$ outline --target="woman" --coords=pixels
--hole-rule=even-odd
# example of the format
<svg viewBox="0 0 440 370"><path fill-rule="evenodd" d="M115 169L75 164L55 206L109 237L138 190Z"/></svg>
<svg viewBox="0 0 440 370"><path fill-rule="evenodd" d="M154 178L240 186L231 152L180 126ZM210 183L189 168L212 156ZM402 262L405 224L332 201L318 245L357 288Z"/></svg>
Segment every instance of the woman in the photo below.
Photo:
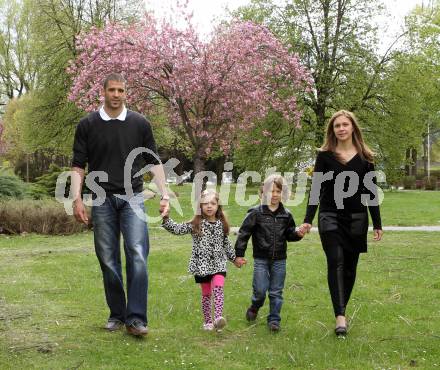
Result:
<svg viewBox="0 0 440 370"><path fill-rule="evenodd" d="M304 231L309 232L319 203L318 227L322 245L326 255L328 271L328 283L336 320L335 334L344 336L347 332L347 326L345 312L355 280L359 254L367 251L368 214L366 208L368 207L373 223L375 241L380 241L383 235L374 174L373 153L364 142L358 123L353 113L342 110L334 114L327 125L325 141L317 156L306 215L302 227Z"/></svg>

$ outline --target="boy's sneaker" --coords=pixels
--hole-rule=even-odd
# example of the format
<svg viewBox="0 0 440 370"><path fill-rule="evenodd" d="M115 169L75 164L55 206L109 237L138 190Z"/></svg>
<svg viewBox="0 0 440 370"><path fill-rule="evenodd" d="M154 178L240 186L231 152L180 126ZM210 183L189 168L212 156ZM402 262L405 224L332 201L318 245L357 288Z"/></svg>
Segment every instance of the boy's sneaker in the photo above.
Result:
<svg viewBox="0 0 440 370"><path fill-rule="evenodd" d="M280 330L280 326L278 322L272 322L268 323L269 330L274 333L279 332Z"/></svg>
<svg viewBox="0 0 440 370"><path fill-rule="evenodd" d="M253 307L255 306L251 306L247 309L246 314L246 320L250 322L256 320L258 313L258 308Z"/></svg>
<svg viewBox="0 0 440 370"><path fill-rule="evenodd" d="M222 316L214 320L214 326L217 331L221 331L226 325L226 319Z"/></svg>
<svg viewBox="0 0 440 370"><path fill-rule="evenodd" d="M212 331L214 328L214 324L212 323L204 323L203 326L203 330L208 331Z"/></svg>

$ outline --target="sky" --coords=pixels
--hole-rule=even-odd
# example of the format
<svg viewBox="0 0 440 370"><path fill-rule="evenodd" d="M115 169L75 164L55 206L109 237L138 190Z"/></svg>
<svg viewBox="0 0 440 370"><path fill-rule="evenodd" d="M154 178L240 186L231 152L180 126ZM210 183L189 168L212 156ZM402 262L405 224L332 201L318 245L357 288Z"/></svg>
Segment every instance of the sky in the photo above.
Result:
<svg viewBox="0 0 440 370"><path fill-rule="evenodd" d="M201 32L207 34L212 28L212 20L216 17L222 17L225 13L225 8L228 8L232 10L249 3L249 0L188 0L189 6L194 12L194 19ZM413 8L418 4L425 3L425 6L430 0L383 0L391 13L391 17L387 23L391 24L396 30L403 24L404 16ZM167 13L171 5L176 3L176 0L145 0L147 9L152 9L159 15L163 15Z"/></svg>

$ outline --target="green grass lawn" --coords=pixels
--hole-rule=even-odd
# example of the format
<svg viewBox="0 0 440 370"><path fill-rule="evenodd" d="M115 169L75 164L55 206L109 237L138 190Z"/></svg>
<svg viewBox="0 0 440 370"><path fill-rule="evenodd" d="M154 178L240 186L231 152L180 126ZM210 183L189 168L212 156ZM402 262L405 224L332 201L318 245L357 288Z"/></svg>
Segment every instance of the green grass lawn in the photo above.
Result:
<svg viewBox="0 0 440 370"><path fill-rule="evenodd" d="M361 256L357 281L348 310L351 321L349 336L344 340L336 339L333 333L334 322L326 280L325 259L316 233L309 234L303 242L289 244L288 267L282 313L282 331L275 335L269 333L265 324L267 304L263 307L255 325L248 325L243 316L250 300L252 263L239 270L230 264L226 282L225 313L229 323L222 334L202 332L199 288L186 271L190 248L190 238L174 236L158 229L152 229L150 234L151 250L149 261L150 279L149 302L149 336L140 340L127 335L124 331L109 333L102 329L108 314L104 299L101 274L93 248L92 233L61 237L49 237L34 235L12 237L0 236L0 369L7 369L328 369L432 369L440 367L440 239L438 233L388 232L381 243L370 243L369 253Z"/></svg>
<svg viewBox="0 0 440 370"><path fill-rule="evenodd" d="M385 191L383 202L381 206L382 221L384 226L404 226L435 225L440 226L440 191ZM178 202L182 210L182 216L177 211L172 202L171 217L178 221L186 221L191 219L193 215L191 203L191 184L186 184L183 186L171 186L172 189L178 193ZM235 185L232 185L225 209L232 226L239 226L245 216L247 210L250 206L238 206L235 199ZM288 207L292 212L297 224L301 224L305 213L307 197L297 206ZM158 200L151 200L146 202L147 209L147 213L152 216L157 217ZM248 187L246 194L246 201L250 196L254 196L259 193L257 187ZM314 219L316 225L317 218Z"/></svg>

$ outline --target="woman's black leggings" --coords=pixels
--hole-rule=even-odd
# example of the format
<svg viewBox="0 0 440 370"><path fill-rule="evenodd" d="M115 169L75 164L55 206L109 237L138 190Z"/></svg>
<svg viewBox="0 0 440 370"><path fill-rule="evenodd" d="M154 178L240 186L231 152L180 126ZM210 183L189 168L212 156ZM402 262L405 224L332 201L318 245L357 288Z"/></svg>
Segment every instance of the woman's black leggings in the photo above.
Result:
<svg viewBox="0 0 440 370"><path fill-rule="evenodd" d="M342 246L338 245L327 246L324 249L327 258L328 276L328 283L334 310L335 316L345 316L345 310L348 302L355 282L357 265L359 257L359 253L345 250Z"/></svg>

